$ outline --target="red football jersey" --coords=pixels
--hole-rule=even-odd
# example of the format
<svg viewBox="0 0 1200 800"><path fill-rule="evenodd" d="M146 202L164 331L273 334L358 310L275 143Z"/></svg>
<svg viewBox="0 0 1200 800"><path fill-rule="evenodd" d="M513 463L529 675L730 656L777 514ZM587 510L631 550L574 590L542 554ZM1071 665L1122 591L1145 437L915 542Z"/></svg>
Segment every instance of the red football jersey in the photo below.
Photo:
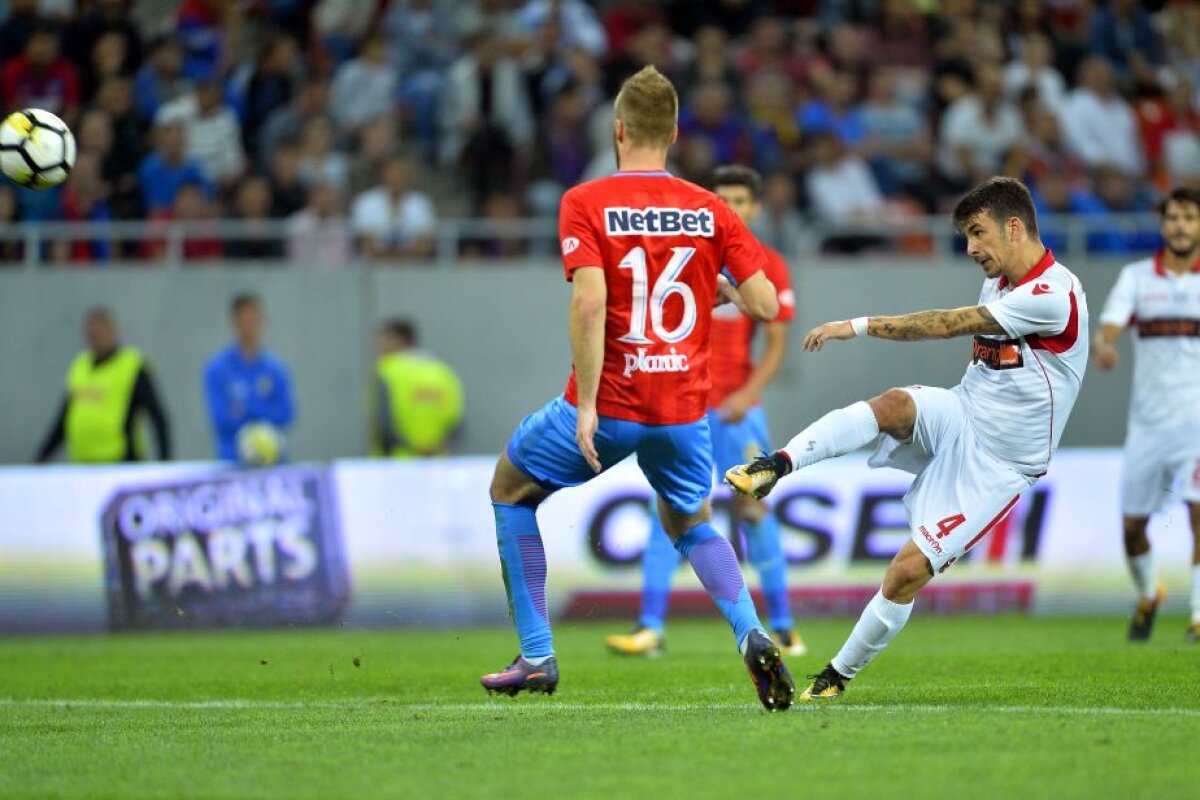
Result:
<svg viewBox="0 0 1200 800"><path fill-rule="evenodd" d="M599 415L649 424L683 424L699 420L706 412L709 390L709 337L718 276L723 266L739 284L764 267L764 251L738 217L715 194L665 172L623 172L582 184L565 193L561 205L559 227L565 272L569 281L578 267L602 267L608 288L604 360L597 397ZM573 369L564 394L568 402L577 404L576 377Z"/></svg>
<svg viewBox="0 0 1200 800"><path fill-rule="evenodd" d="M753 370L752 344L757 325L756 321L740 312L733 304L727 304L714 309L711 337L712 346L710 366L712 385L709 400L709 408L717 408L728 395L744 386ZM778 291L779 312L774 322L790 321L795 315L795 296L791 286L787 263L777 251L763 245L766 256L765 272Z"/></svg>

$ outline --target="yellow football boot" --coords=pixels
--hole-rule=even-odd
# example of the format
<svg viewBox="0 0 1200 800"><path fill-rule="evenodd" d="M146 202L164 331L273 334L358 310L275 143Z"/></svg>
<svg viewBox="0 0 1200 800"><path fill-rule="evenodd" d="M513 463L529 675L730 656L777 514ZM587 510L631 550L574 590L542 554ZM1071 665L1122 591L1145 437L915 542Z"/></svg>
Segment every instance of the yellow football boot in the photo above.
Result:
<svg viewBox="0 0 1200 800"><path fill-rule="evenodd" d="M1151 599L1145 599L1139 600L1129 626L1128 637L1129 641L1147 641L1150 637L1158 608L1166 596L1166 590L1164 585L1161 581L1157 584L1155 597Z"/></svg>
<svg viewBox="0 0 1200 800"><path fill-rule="evenodd" d="M790 630L775 630L771 637L776 644L785 655L797 657L807 654L808 650L805 642L794 628Z"/></svg>
<svg viewBox="0 0 1200 800"><path fill-rule="evenodd" d="M629 634L615 634L607 636L605 640L606 645L610 651L616 654L630 656L657 657L662 655L665 647L665 637L661 633L642 627Z"/></svg>
<svg viewBox="0 0 1200 800"><path fill-rule="evenodd" d="M837 698L843 693L849 680L836 671L829 663L822 671L812 677L812 683L801 695L800 700L806 702Z"/></svg>
<svg viewBox="0 0 1200 800"><path fill-rule="evenodd" d="M779 479L792 471L791 464L787 457L779 451L771 455L765 455L747 464L736 466L725 472L724 481L737 493L761 499L768 495Z"/></svg>

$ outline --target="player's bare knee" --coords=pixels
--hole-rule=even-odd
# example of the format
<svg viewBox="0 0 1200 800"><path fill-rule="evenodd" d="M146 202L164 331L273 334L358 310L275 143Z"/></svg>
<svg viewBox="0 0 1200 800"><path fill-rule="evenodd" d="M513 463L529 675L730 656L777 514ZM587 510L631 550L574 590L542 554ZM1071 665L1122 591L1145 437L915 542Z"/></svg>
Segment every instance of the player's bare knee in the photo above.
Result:
<svg viewBox="0 0 1200 800"><path fill-rule="evenodd" d="M1189 517L1193 535L1200 542L1200 503L1190 502L1187 505Z"/></svg>
<svg viewBox="0 0 1200 800"><path fill-rule="evenodd" d="M546 495L546 491L531 480L513 465L506 454L502 454L497 463L489 490L491 502L509 505L538 505Z"/></svg>
<svg viewBox="0 0 1200 800"><path fill-rule="evenodd" d="M884 597L890 601L903 604L911 602L922 587L932 579L934 572L928 559L918 548L905 546L895 557L886 571L881 589Z"/></svg>
<svg viewBox="0 0 1200 800"><path fill-rule="evenodd" d="M916 417L916 407L911 395L902 389L892 388L869 401L881 431L899 440L906 440L911 437Z"/></svg>
<svg viewBox="0 0 1200 800"><path fill-rule="evenodd" d="M698 511L691 512L683 511L676 509L670 505L660 496L657 502L658 514L664 530L672 541L676 541L689 530L711 519L711 507L707 499Z"/></svg>
<svg viewBox="0 0 1200 800"><path fill-rule="evenodd" d="M500 474L499 464L489 487L490 499L492 503L509 504L516 504L516 496L515 487Z"/></svg>
<svg viewBox="0 0 1200 800"><path fill-rule="evenodd" d="M1140 555L1150 550L1150 544L1147 535L1148 518L1140 517L1124 517L1123 534L1124 544L1127 555Z"/></svg>

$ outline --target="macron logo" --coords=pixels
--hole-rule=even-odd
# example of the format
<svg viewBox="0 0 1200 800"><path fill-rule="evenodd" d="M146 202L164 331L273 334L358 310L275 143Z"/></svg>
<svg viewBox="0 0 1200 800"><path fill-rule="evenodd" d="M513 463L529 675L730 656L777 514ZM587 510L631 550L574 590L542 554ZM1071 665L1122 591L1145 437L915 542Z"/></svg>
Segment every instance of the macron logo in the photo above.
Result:
<svg viewBox="0 0 1200 800"><path fill-rule="evenodd" d="M565 256L570 254L579 248L580 244L580 240L576 237L568 237L562 240L561 245L562 254Z"/></svg>
<svg viewBox="0 0 1200 800"><path fill-rule="evenodd" d="M1041 295L1050 293L1051 289L1050 285L1046 283L1037 283L1032 290L1032 295Z"/></svg>
<svg viewBox="0 0 1200 800"><path fill-rule="evenodd" d="M609 207L604 209L607 236L663 236L684 235L710 237L715 235L714 214L706 208L692 209L649 207L639 209L626 207Z"/></svg>

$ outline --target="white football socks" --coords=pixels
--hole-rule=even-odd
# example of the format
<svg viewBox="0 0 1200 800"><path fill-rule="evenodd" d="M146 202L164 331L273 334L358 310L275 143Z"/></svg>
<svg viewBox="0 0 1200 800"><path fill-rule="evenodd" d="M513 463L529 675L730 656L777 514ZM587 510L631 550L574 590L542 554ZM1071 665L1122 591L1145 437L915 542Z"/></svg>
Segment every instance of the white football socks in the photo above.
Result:
<svg viewBox="0 0 1200 800"><path fill-rule="evenodd" d="M845 644L831 662L835 670L846 678L853 678L880 652L905 625L913 609L913 603L901 605L886 599L880 589L865 608Z"/></svg>
<svg viewBox="0 0 1200 800"><path fill-rule="evenodd" d="M1200 624L1200 564L1194 564L1192 567L1191 584L1191 624L1194 625Z"/></svg>
<svg viewBox="0 0 1200 800"><path fill-rule="evenodd" d="M879 427L874 412L867 402L861 401L849 406L829 412L799 433L782 449L791 461L793 471L825 459L851 452L869 443L879 435Z"/></svg>
<svg viewBox="0 0 1200 800"><path fill-rule="evenodd" d="M1157 595L1157 581L1155 575L1152 551L1148 551L1136 556L1126 556L1129 568L1139 600L1153 600Z"/></svg>

